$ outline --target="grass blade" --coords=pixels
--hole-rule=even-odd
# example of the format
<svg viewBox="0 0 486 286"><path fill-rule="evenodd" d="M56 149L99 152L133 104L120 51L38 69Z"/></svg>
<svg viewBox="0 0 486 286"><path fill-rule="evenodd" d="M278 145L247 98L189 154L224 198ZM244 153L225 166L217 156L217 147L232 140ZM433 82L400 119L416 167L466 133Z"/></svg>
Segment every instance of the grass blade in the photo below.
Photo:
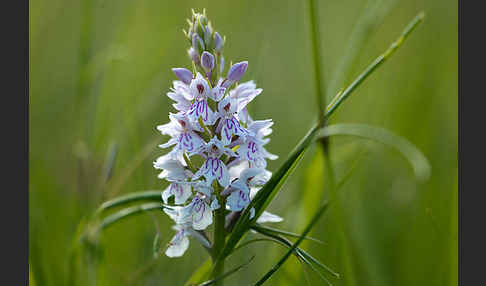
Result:
<svg viewBox="0 0 486 286"><path fill-rule="evenodd" d="M317 265L331 274L337 278L340 278L340 275L330 268L312 256L301 248L297 247L294 251L294 254L303 262L307 265L322 278L329 284L332 284L324 277L323 277L321 273L313 266L311 262L315 263ZM292 242L281 236L268 232L259 229L258 233L271 238L276 241L290 248L292 247Z"/></svg>
<svg viewBox="0 0 486 286"><path fill-rule="evenodd" d="M338 91L340 85L343 84L350 73L358 58L361 52L370 38L371 34L375 32L377 28L382 22L384 18L388 13L396 4L397 0L386 1L380 0L382 1L369 0L366 5L367 6L364 10L363 13L357 21L352 31L347 45L346 45L342 60L340 60L330 79L327 90L327 95L334 94Z"/></svg>
<svg viewBox="0 0 486 286"><path fill-rule="evenodd" d="M193 286L197 285L202 281L206 280L210 273L212 264L210 258L208 258L200 267L195 270L191 276L184 285L185 286Z"/></svg>
<svg viewBox="0 0 486 286"><path fill-rule="evenodd" d="M199 286L206 286L211 285L231 275L240 270L244 267L248 265L254 258L256 256L252 256L248 261L226 272L219 276L214 279L204 282L198 285Z"/></svg>
<svg viewBox="0 0 486 286"><path fill-rule="evenodd" d="M110 215L103 219L99 227L100 230L105 229L110 226L116 222L121 221L121 220L147 211L158 210L162 210L165 206L160 202L158 203L149 203L138 205L120 210L120 211L114 214Z"/></svg>
<svg viewBox="0 0 486 286"><path fill-rule="evenodd" d="M318 128L318 124L315 124L306 135L293 150L290 155L284 163L258 193L242 214L235 226L219 258L225 257L230 254L233 249L250 227L262 213L273 198L280 189L285 181L302 157L306 149L313 141L316 135ZM325 116L329 118L349 96L351 93L398 49L410 33L423 21L424 13L421 12L410 22L397 40L391 44L389 48L366 68L344 91L339 93L331 103L327 107ZM255 207L255 217L249 221L250 213L250 209Z"/></svg>
<svg viewBox="0 0 486 286"><path fill-rule="evenodd" d="M423 181L427 180L430 176L431 168L429 163L425 156L414 145L404 138L394 134L386 129L371 126L363 124L337 124L328 126L322 130L320 136L325 137L329 136L344 135L358 136L359 137L373 140L395 148L405 157L412 167L414 174L418 180Z"/></svg>
<svg viewBox="0 0 486 286"><path fill-rule="evenodd" d="M125 195L119 197L105 202L98 208L95 214L100 214L105 211L113 208L126 205L134 202L143 201L154 201L161 202L161 192L163 191L157 190L150 190L148 191L138 192L132 193Z"/></svg>
<svg viewBox="0 0 486 286"><path fill-rule="evenodd" d="M279 262L262 277L255 285L256 286L261 285L273 275L286 261L292 253L299 245L317 222L322 215L324 214L328 207L328 203L326 201L318 210L315 214L310 222L306 227L301 236L290 248L286 254L281 258Z"/></svg>
<svg viewBox="0 0 486 286"><path fill-rule="evenodd" d="M256 231L261 230L268 232L274 233L274 234L286 236L296 238L300 238L300 235L296 233L286 231L268 227L261 225L258 224L251 226L252 227L250 228ZM323 244L323 242L315 238L311 237L304 237L304 239L313 241L318 243Z"/></svg>
<svg viewBox="0 0 486 286"><path fill-rule="evenodd" d="M380 66L402 45L404 41L410 34L423 20L425 15L424 12L420 12L406 27L398 39L393 42L385 52L377 57L347 88L338 96L336 100L333 99L329 107L328 105L327 113L332 114L352 92L358 86L371 74Z"/></svg>

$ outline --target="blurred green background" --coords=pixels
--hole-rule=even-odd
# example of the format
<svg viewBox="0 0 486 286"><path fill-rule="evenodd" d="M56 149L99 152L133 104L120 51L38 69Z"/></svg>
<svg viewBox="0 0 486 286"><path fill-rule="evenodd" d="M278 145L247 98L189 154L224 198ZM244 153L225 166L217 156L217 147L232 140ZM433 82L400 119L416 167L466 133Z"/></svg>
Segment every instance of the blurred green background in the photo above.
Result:
<svg viewBox="0 0 486 286"><path fill-rule="evenodd" d="M33 285L181 285L206 258L206 252L193 239L187 253L182 258L152 257L152 242L159 226L163 245L174 235L169 218L161 212L140 215L114 225L102 234L97 260L83 259L70 265L71 244L79 222L104 200L135 191L164 189L167 184L158 179L151 163L164 152L156 146L168 139L156 131L155 126L167 122L172 103L165 95L175 77L169 68L191 66L186 54L188 44L182 32L191 8L206 9L215 29L227 37L225 55L228 61L249 60L249 69L243 80L253 79L264 91L250 106L253 117L259 119L272 118L276 124L267 149L281 157L269 163L269 169L274 172L316 119L317 110L313 93L313 72L306 1L229 1L91 0L30 0L30 125L29 252L30 280ZM330 123L364 123L385 128L409 140L425 153L432 167L432 177L424 183L417 182L407 161L394 149L369 141L348 137L331 138L331 151L338 179L355 165L353 173L339 191L339 200L318 223L310 235L325 241L323 245L305 241L302 247L342 275L341 279L329 278L334 285L457 285L457 2L450 0L384 1L342 0L337 1L318 1L326 84L332 95L348 83L395 40L409 21L421 10L426 11L426 19L390 60L369 78L334 115ZM313 146L269 209L286 219L278 227L295 232L301 232L322 198L322 161L319 151ZM227 279L227 285L250 285L263 275L286 250L278 245L258 243L228 258L227 267L240 264L256 254L250 265ZM274 285L322 285L320 278L292 257L267 284ZM358 53L344 73L339 73L339 67L349 48ZM378 24L369 28L362 39L353 35L353 30L364 29L377 18ZM111 173L106 172L114 153L116 157ZM332 78L337 83L329 87Z"/></svg>

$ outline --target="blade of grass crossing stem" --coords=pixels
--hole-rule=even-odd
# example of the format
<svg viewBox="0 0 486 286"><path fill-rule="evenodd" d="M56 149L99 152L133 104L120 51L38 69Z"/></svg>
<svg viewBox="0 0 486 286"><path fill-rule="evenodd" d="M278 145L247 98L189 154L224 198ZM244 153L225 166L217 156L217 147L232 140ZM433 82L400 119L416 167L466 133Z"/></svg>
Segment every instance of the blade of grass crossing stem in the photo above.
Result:
<svg viewBox="0 0 486 286"><path fill-rule="evenodd" d="M294 149L290 156L265 185L257 194L248 207L247 207L238 221L223 250L220 257L226 257L233 249L249 228L250 224L249 218L251 208L255 206L255 216L251 222L252 223L257 219L282 185L284 181L292 171L290 169L295 168L296 162L300 160L306 148L310 145L314 138L318 129L318 125L316 123ZM421 12L409 23L399 38L381 55L366 68L364 72L359 75L343 92L338 94L338 98L332 101L333 103L327 107L325 116L330 117L358 86L397 50L410 33L423 21L424 13Z"/></svg>
<svg viewBox="0 0 486 286"><path fill-rule="evenodd" d="M228 271L216 278L202 283L197 286L206 286L211 285L231 275L240 270L244 267L246 266L253 260L255 256L252 256L248 261Z"/></svg>
<svg viewBox="0 0 486 286"><path fill-rule="evenodd" d="M244 211L238 220L224 248L220 255L220 259L228 256L239 241L249 228L251 224L255 221L263 211L263 209L270 201L283 184L286 178L288 177L302 157L305 150L310 144L315 136L318 129L313 129L306 136L280 168L257 194ZM250 213L252 208L256 209L254 218L250 221ZM270 200L266 200L266 198L270 198Z"/></svg>
<svg viewBox="0 0 486 286"><path fill-rule="evenodd" d="M306 227L301 236L290 248L287 252L274 267L267 272L255 285L255 286L262 285L267 280L282 266L292 253L299 245L303 240L305 236L309 233L312 228L317 222L322 215L324 214L328 207L328 203L326 201L318 210L314 216L313 217L311 221Z"/></svg>
<svg viewBox="0 0 486 286"><path fill-rule="evenodd" d="M350 135L373 140L392 147L399 151L407 160L411 166L417 179L423 182L430 177L430 164L426 158L418 148L404 138L396 135L385 129L371 126L364 124L336 124L325 127L320 134L321 137L341 135Z"/></svg>

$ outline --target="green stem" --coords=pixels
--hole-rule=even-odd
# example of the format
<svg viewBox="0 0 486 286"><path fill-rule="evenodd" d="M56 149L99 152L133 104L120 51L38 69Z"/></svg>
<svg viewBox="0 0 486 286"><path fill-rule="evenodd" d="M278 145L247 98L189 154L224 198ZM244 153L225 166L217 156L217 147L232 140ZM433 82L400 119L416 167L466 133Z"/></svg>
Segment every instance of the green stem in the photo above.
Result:
<svg viewBox="0 0 486 286"><path fill-rule="evenodd" d="M324 89L322 89L321 82L323 82L323 76L321 70L321 49L319 39L319 26L316 20L318 17L318 9L316 4L314 0L309 0L308 3L310 23L311 32L312 48L314 68L314 80L316 91L315 95L319 113L318 117L320 126L323 127L325 119L325 105L326 107Z"/></svg>
<svg viewBox="0 0 486 286"><path fill-rule="evenodd" d="M215 217L214 240L212 251L213 265L213 269L211 274L211 278L215 279L223 274L224 270L224 262L225 258L219 256L224 247L225 243L225 238L226 234L225 227L225 210L224 206L226 205L225 199L219 195L222 189L218 184L218 182L215 182L214 187L219 203L221 207L215 211ZM214 283L219 286L223 285L223 279L219 279Z"/></svg>

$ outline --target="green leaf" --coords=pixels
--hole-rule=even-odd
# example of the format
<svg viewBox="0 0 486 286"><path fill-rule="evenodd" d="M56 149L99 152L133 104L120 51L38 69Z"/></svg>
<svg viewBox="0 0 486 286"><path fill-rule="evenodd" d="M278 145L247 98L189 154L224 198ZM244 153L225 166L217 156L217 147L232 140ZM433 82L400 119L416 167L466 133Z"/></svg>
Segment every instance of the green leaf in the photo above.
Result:
<svg viewBox="0 0 486 286"><path fill-rule="evenodd" d="M195 270L191 276L186 282L183 286L193 286L197 285L208 277L211 271L211 267L212 265L211 260L209 257L200 267Z"/></svg>
<svg viewBox="0 0 486 286"><path fill-rule="evenodd" d="M254 258L256 256L252 256L248 261L232 269L213 279L202 283L197 286L206 286L211 285L225 278L230 275L235 273L240 270L244 267L248 265Z"/></svg>
<svg viewBox="0 0 486 286"><path fill-rule="evenodd" d="M317 222L322 215L324 214L328 207L328 203L326 201L318 210L315 214L310 222L306 227L301 236L289 249L285 255L277 262L278 263L271 268L254 286L261 285L273 275L287 260L295 249L297 249L299 245Z"/></svg>
<svg viewBox="0 0 486 286"><path fill-rule="evenodd" d="M294 255L296 256L304 263L308 266L323 279L326 283L331 284L328 279L323 276L312 264L311 261L317 265L339 279L340 275L318 260L305 251L298 247L294 251ZM272 238L273 242L277 242L289 248L291 248L292 244L289 240L276 234L275 234L261 230L256 231L262 235Z"/></svg>
<svg viewBox="0 0 486 286"><path fill-rule="evenodd" d="M315 124L294 149L284 163L258 193L248 206L243 212L236 224L225 246L218 259L221 259L229 255L233 249L248 230L251 225L255 222L271 201L299 162L308 146L312 143L318 130L318 124ZM344 91L339 93L331 103L327 107L325 116L330 117L358 86L367 78L397 50L408 36L424 18L424 13L421 12L410 22L397 40L391 44L389 48L366 68ZM251 208L255 208L255 217L251 220L249 220Z"/></svg>
<svg viewBox="0 0 486 286"><path fill-rule="evenodd" d="M314 128L307 134L301 142L294 150L289 157L279 169L256 195L247 208L243 212L237 222L226 244L221 253L220 258L223 258L229 255L233 249L249 228L251 224L253 224L273 198L284 183L290 174L295 168L297 164L301 159L306 149L312 142L317 133L317 128ZM250 221L250 211L253 207L255 210L255 217Z"/></svg>
<svg viewBox="0 0 486 286"><path fill-rule="evenodd" d="M331 102L327 109L327 112L332 114L344 101L351 93L354 90L370 75L380 66L402 45L404 41L417 26L423 21L424 17L424 12L420 12L406 27L398 39L394 41L384 53L380 55L348 86L343 92L338 94Z"/></svg>
<svg viewBox="0 0 486 286"><path fill-rule="evenodd" d="M429 163L425 156L411 143L402 137L396 135L385 129L362 124L336 124L325 127L321 132L322 137L328 136L345 135L357 136L359 137L376 141L392 147L396 149L405 157L412 167L414 174L418 180L423 181L427 180L430 176L431 168Z"/></svg>
<svg viewBox="0 0 486 286"><path fill-rule="evenodd" d="M158 203L149 203L138 205L131 207L123 209L111 215L110 215L103 219L99 227L100 230L105 229L115 223L129 217L145 212L155 210L162 210L165 206L160 202Z"/></svg>
<svg viewBox="0 0 486 286"><path fill-rule="evenodd" d="M161 245L160 240L160 236L158 232L157 232L154 238L153 245L153 257L156 258L159 256L159 253Z"/></svg>
<svg viewBox="0 0 486 286"><path fill-rule="evenodd" d="M148 191L138 192L132 193L125 195L119 197L105 202L98 208L95 214L99 214L103 212L116 207L123 206L130 204L134 202L143 201L156 201L161 202L161 192L163 191L157 190L150 190Z"/></svg>
<svg viewBox="0 0 486 286"><path fill-rule="evenodd" d="M300 238L300 235L296 233L291 232L277 229L265 226L258 224L251 226L251 229L256 230L262 230L268 232L274 233L274 234L286 236L296 238ZM315 238L311 237L304 237L304 239L316 242L322 244L323 244L323 242Z"/></svg>
<svg viewBox="0 0 486 286"><path fill-rule="evenodd" d="M346 46L342 57L334 71L327 87L327 94L331 94L338 92L339 88L346 80L358 60L360 55L374 32L375 32L382 22L385 16L387 16L389 11L397 4L398 0L377 0L368 0L366 6L355 24L352 32Z"/></svg>

